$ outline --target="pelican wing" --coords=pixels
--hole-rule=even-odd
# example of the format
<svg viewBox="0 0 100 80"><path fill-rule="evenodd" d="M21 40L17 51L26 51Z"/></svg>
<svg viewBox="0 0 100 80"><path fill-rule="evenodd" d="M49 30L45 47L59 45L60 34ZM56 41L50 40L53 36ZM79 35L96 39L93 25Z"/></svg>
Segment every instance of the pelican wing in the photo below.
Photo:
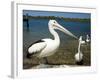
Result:
<svg viewBox="0 0 100 80"><path fill-rule="evenodd" d="M47 45L46 42L39 42L41 43L37 43L33 44L30 48L29 46L28 52L31 53L37 53L43 50L46 46Z"/></svg>

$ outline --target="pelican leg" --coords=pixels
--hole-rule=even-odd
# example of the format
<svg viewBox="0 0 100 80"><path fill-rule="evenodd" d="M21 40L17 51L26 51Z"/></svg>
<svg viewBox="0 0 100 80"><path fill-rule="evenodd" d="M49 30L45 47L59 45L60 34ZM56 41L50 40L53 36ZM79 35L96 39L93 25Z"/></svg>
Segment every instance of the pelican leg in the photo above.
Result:
<svg viewBox="0 0 100 80"><path fill-rule="evenodd" d="M49 64L48 63L47 57L44 57L43 59L43 63L45 64Z"/></svg>
<svg viewBox="0 0 100 80"><path fill-rule="evenodd" d="M47 58L48 57L44 57L41 59L39 59L39 64L49 64Z"/></svg>

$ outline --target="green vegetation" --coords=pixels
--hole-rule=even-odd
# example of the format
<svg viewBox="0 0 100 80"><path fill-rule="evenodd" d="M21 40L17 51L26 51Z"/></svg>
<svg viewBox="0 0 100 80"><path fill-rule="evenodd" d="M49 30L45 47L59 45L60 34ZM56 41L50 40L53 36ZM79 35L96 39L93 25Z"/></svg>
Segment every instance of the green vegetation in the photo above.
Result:
<svg viewBox="0 0 100 80"><path fill-rule="evenodd" d="M84 18L85 19L81 18L66 18L62 16L63 17L55 16L29 16L23 15L23 19L24 21L28 19L63 19L65 21L72 21L76 22L74 21L79 22L90 22L90 19Z"/></svg>

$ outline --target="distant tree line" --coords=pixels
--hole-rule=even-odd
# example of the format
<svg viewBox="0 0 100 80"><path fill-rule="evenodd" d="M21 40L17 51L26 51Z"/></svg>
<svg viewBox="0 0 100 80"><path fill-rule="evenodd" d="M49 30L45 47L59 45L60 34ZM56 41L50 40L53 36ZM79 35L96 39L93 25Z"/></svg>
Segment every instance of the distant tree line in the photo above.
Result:
<svg viewBox="0 0 100 80"><path fill-rule="evenodd" d="M55 16L33 16L27 15L29 16L23 15L23 21L26 21L28 19L63 19L65 21L70 21L83 22L90 22L90 18L66 18L62 16L63 17Z"/></svg>

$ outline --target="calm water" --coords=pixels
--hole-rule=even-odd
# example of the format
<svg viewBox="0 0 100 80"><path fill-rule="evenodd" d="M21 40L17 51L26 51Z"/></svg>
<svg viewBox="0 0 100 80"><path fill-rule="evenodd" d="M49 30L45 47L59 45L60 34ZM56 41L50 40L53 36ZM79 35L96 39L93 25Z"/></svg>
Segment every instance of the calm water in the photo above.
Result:
<svg viewBox="0 0 100 80"><path fill-rule="evenodd" d="M23 39L25 43L33 41L33 42L40 39L47 38L53 38L53 37L50 33L48 29L48 21L50 20L46 19L30 19L29 22L29 31L27 31L27 26L25 20L23 23L23 32L24 36ZM57 19L56 21L61 25L70 31L75 35L78 37L81 36L85 37L84 38L84 40L87 34L90 35L90 29L91 31L90 26L91 26L89 22L68 22L61 19ZM62 42L63 42L64 39L64 42L66 38L67 40L66 41L73 39L72 38L68 36L67 36L63 33L59 31L57 31L60 37Z"/></svg>

